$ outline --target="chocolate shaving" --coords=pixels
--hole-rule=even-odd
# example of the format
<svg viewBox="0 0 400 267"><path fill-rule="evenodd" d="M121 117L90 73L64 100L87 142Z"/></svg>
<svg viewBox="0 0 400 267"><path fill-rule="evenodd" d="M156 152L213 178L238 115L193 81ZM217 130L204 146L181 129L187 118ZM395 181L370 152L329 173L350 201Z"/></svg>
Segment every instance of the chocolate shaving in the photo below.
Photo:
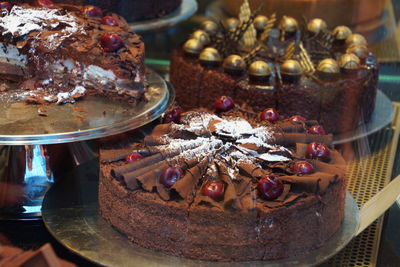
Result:
<svg viewBox="0 0 400 267"><path fill-rule="evenodd" d="M111 175L114 177L121 177L122 175L132 171L135 170L154 164L161 161L165 159L162 154L158 153L142 159L131 163L127 163L126 165L118 166L111 170Z"/></svg>
<svg viewBox="0 0 400 267"><path fill-rule="evenodd" d="M306 143L317 142L328 145L332 143L332 138L334 137L330 134L321 136L301 133L284 133L286 134L279 133L275 133L274 136L275 140L274 140L276 144L284 146L289 146L294 145L297 143Z"/></svg>

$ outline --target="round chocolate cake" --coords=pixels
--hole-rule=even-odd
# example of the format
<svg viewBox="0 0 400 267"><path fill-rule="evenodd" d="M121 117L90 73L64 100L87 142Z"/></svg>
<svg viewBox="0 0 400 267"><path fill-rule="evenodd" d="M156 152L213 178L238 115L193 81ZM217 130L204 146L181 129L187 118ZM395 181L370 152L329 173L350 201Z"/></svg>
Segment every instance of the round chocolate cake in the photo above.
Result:
<svg viewBox="0 0 400 267"><path fill-rule="evenodd" d="M135 103L142 100L145 88L144 49L144 45L140 37L129 29L128 25L124 19L114 14L103 14L102 10L94 6L57 5L48 0L37 0L34 5L24 4L17 4L13 5L8 2L2 2L2 15L0 19L0 77L5 79L19 82L22 92L12 96L22 98L29 102L39 103L54 102L59 103L72 102L88 93L108 96L122 99ZM1 94L9 94L8 91Z"/></svg>
<svg viewBox="0 0 400 267"><path fill-rule="evenodd" d="M278 20L274 14L268 17L249 13L248 9L243 10L238 19L230 18L220 23L205 21L198 30L194 31L189 40L173 51L170 72L170 79L176 91L177 99L184 108L209 107L215 97L225 95L233 97L238 104L245 104L260 112L265 106L273 107L286 117L298 114L308 119L318 120L328 132L337 133L348 132L369 121L374 110L377 88L379 66L375 58L368 48L364 37L351 31L347 26L340 26L329 30L325 22L317 18L301 23L290 17L284 16Z"/></svg>
<svg viewBox="0 0 400 267"><path fill-rule="evenodd" d="M167 112L162 123L156 126L151 133L142 137L136 135L104 143L100 151L100 168L99 197L100 213L108 222L134 242L144 247L177 256L205 260L228 261L266 260L300 256L323 245L341 226L344 214L345 182L345 162L340 153L331 147L332 134L325 134L323 127L312 121L296 116L284 119L272 108L265 109L260 114L234 106L231 98L223 97L215 101L218 113L200 109L182 113L180 109L174 108Z"/></svg>

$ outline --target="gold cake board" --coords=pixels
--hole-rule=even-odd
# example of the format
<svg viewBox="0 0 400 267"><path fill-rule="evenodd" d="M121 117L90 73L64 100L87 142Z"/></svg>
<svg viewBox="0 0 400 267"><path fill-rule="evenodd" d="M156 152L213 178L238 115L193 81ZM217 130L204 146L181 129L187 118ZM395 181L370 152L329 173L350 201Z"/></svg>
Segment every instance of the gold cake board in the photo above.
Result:
<svg viewBox="0 0 400 267"><path fill-rule="evenodd" d="M393 102L395 115L391 125L387 126L387 128L378 132L369 138L366 137L358 140L353 143L349 151L354 151L354 158L348 166L348 175L347 188L353 196L358 206L360 207L388 184L392 177L392 172L399 139L400 129L400 102ZM376 266L384 217L382 216L368 227L358 236L353 239L343 250L328 261L319 266ZM368 140L373 140L370 145ZM344 151L349 148L343 147Z"/></svg>

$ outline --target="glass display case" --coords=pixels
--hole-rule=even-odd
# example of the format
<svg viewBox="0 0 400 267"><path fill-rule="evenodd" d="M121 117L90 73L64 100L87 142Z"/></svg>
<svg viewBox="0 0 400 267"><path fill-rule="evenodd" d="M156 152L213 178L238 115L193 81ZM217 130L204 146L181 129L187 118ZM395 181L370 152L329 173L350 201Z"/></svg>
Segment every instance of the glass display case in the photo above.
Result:
<svg viewBox="0 0 400 267"><path fill-rule="evenodd" d="M104 124L104 120L88 119L89 130L51 133L44 136L13 137L13 129L8 127L0 141L11 165L21 166L20 154L31 154L43 161L42 167L34 166L40 175L51 172L40 191L40 198L30 216L16 216L24 213L14 207L0 210L0 233L5 237L4 242L26 250L35 250L50 242L57 256L80 266L241 266L245 263L254 266L396 266L400 259L400 203L392 204L398 185L396 178L400 173L398 143L400 136L400 2L396 0L313 1L301 0L250 0L249 9L256 12L247 14L252 23L258 14L268 19L258 32L255 25L254 33L259 39L270 20L275 23L261 49L246 48L244 39L235 39L236 30L246 24L239 18L245 13L242 0L183 0L179 9L163 17L130 22L132 28L140 33L145 44L149 83L164 89L140 111L116 112L126 107L117 104L107 116L123 116L123 122ZM176 166L176 155L184 154L185 175L189 173L193 179L198 163L191 165L190 159L196 158L200 163L203 155L221 149L214 142L216 138L231 149L237 149L234 154L225 153L224 157L230 157L226 173L216 164L226 199L230 187L238 188L239 181L231 176L241 176L246 169L233 159L240 152L253 159L266 161L262 167L284 179L292 175L303 178L308 174L296 172L294 164L281 163L287 154L275 154L269 150L255 150L251 146L241 148L243 135L267 142L254 132L257 128L248 129L222 116L206 126L212 137L199 131L189 115L185 125L171 134L159 125L161 113L173 116L170 112L183 112L173 104L174 100L186 110L197 105L211 109L221 107L213 100L219 94L235 94L234 101L241 106L237 113L227 115L258 121L266 116L265 103L270 103L286 121L267 121L275 131L287 136L279 143L279 135L274 136L277 146L292 147L285 138L298 134L313 135L308 128L305 133L285 128L287 120L297 115L320 121L329 133L331 153L343 157L346 165L321 158L306 158L306 162L320 166L318 160L328 169L343 168L335 177L345 177L346 194L328 199L319 178L316 191L320 201L344 207L342 227L326 240L318 233L322 245L308 253L299 252L294 244L282 245L289 251L294 251L292 257L268 259L268 251L253 261L241 257L244 253L231 251L232 256L241 259L237 262L218 261L218 246L209 249L213 261L206 261L200 256L190 259L181 256L196 251L190 245L208 238L201 235L188 243L184 243L179 253L169 251L167 246L175 246L182 233L175 235L175 228L185 227L182 221L169 218L172 213L180 216L177 202L186 200L185 190L157 181L151 184L145 174L156 173L161 166ZM362 34L366 40L356 45L369 48L359 50L348 44L332 41L332 58L338 62L326 68L315 58L327 48L319 43L339 35L312 37L311 22L315 18L321 19L334 33L339 25L347 25L352 32ZM197 204L203 213L202 224L197 225L188 217L185 236L207 230L203 225L219 226L203 218L209 218L203 207L226 211L243 210L220 199L204 200L211 196L202 189L209 181L199 179L195 188L200 192L189 201L193 212ZM260 212L254 217L260 227L248 240L261 238L279 222L269 219ZM126 146L137 153L146 162L134 169L124 169ZM223 223L237 240L241 240L242 220L232 216L231 221ZM290 185L287 194L295 199L304 182L288 178L282 183ZM193 32L199 29L209 33L207 44L198 49L188 45L189 40L205 38ZM159 228L166 230L166 237L156 234L159 241L149 244L141 240L141 233L157 232ZM260 175L250 191L254 193L250 201L255 208L259 204L257 197L261 198ZM323 213L329 222L318 217L329 208L321 208L311 216L319 218L318 225L333 225L334 216ZM47 170L45 154L46 147L55 151L54 159L64 159ZM213 36L204 27L204 20L211 21L224 30ZM269 70L267 76L258 75L261 67L252 72L253 61L263 61ZM233 56L243 57L243 66L239 75L235 64L228 65L226 59ZM284 65L291 59L297 59L303 72L301 78L293 77L296 67ZM16 195L9 184L6 194L0 186L0 204ZM124 227L132 222L140 224L142 220L148 224L133 234ZM352 64L362 65L372 73L367 80L363 71L354 74ZM325 132L317 139L300 139L294 143L296 157L301 143L324 139ZM194 135L202 137L201 144L190 146L179 142L191 139ZM295 228L282 224L279 231L298 236ZM359 226L376 214L381 216L360 232ZM130 200L141 204L127 212L118 205L124 206ZM158 250L144 248L129 241L126 235ZM376 94L371 101L369 86L378 80ZM144 140L145 148L129 143L130 138ZM290 36L290 24L293 17L299 29ZM230 202L239 203L244 198L236 191ZM100 105L113 105L107 101L91 105L93 115ZM103 170L110 172L117 182L107 182ZM237 24L231 32L228 19L238 17ZM156 130L175 142L169 146ZM211 46L217 50L215 55L202 53ZM252 251L252 242L236 246L237 251L247 246ZM358 55L356 60L342 58L344 54ZM307 227L297 218L302 232L307 232ZM266 208L276 211L276 206L267 201ZM18 176L19 167L14 167L11 176ZM230 126L218 128L219 119ZM374 212L362 208L376 204ZM277 162L265 157L281 156ZM338 180L328 178L327 187ZM298 218L292 210L286 217ZM25 124L37 124L29 117ZM205 144L211 145L202 150L195 150ZM142 191L153 195L141 198ZM283 207L296 206L289 201ZM144 201L151 198L153 207ZM114 188L106 192L105 185ZM217 245L221 240L211 238ZM179 154L172 154L178 146ZM356 119L357 125L348 126ZM67 111L61 111L64 120ZM162 160L153 158L162 154ZM250 170L252 176L258 167ZM122 198L109 196L115 193ZM117 218L107 217L108 212ZM295 115L290 106L295 105ZM211 171L201 177L211 176ZM308 120L301 126L308 127ZM160 189L160 183L168 189ZM249 211L246 218L253 216Z"/></svg>

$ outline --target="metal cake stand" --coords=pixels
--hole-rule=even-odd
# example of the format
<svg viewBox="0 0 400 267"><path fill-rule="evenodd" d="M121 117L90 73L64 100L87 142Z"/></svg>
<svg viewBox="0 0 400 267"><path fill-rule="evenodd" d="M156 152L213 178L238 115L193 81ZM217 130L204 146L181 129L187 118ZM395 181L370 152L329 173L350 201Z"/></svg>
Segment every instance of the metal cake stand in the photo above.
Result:
<svg viewBox="0 0 400 267"><path fill-rule="evenodd" d="M240 262L236 263L228 262L213 262L192 260L170 256L141 247L129 241L126 236L116 230L99 216L98 197L98 176L99 168L97 161L90 164L76 168L69 178L55 184L46 195L43 204L43 220L50 233L62 244L68 249L92 262L105 266L151 266L155 267L174 266L191 266L195 267L206 266L224 267L247 266L311 266L323 262L341 250L354 237L359 225L358 207L349 192L346 197L345 216L343 224L339 231L332 236L324 246L311 252L302 258L267 261Z"/></svg>
<svg viewBox="0 0 400 267"><path fill-rule="evenodd" d="M129 24L131 29L137 32L143 32L161 29L161 28L170 27L176 25L176 24L189 18L197 11L198 5L196 0L182 0L182 4L174 11L166 15L159 18L147 20L137 21L139 22L133 22Z"/></svg>
<svg viewBox="0 0 400 267"><path fill-rule="evenodd" d="M68 161L72 162L71 167L76 166L87 160L95 157L89 143L84 141L110 136L135 129L157 119L166 109L174 98L174 92L167 85L163 78L151 70L145 75L149 86L146 92L148 101L135 105L120 101L98 96L86 96L81 100L73 104L57 105L29 105L22 102L13 102L8 98L0 97L0 112L2 116L0 120L0 219L40 219L42 201L46 192L54 182L54 173L63 167ZM42 114L40 117L38 111Z"/></svg>

